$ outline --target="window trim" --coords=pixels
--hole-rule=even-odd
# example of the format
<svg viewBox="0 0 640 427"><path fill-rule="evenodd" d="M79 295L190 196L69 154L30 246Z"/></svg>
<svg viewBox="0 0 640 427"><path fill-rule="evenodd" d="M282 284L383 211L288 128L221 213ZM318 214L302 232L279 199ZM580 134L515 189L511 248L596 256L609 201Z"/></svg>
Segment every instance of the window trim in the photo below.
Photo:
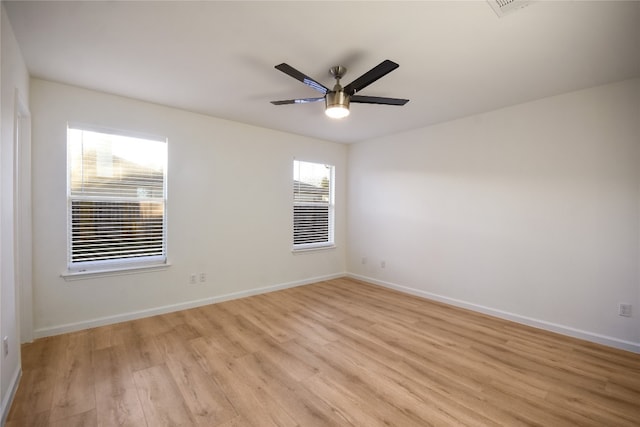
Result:
<svg viewBox="0 0 640 427"><path fill-rule="evenodd" d="M319 251L332 249L336 248L335 239L335 165L322 162L302 160L295 158L294 157L293 164L295 168L295 162L313 163L321 165L330 166L329 188L328 219L328 242L320 242L296 244L292 242L292 253L298 253ZM296 204L294 194L292 194L292 212L291 223L293 227L295 219L295 208ZM292 232L292 241L294 236Z"/></svg>
<svg viewBox="0 0 640 427"><path fill-rule="evenodd" d="M87 270L75 271L70 271L68 270L60 275L66 281L72 281L104 277L126 275L144 273L158 271L167 269L172 265L167 261L155 264L128 266L126 267L122 266L118 268L108 268Z"/></svg>
<svg viewBox="0 0 640 427"><path fill-rule="evenodd" d="M292 248L291 252L295 254L305 253L312 252L328 250L337 248L336 244L323 243L321 244L316 244L317 246L300 248L296 247ZM309 244L307 245L311 245L313 244Z"/></svg>
<svg viewBox="0 0 640 427"><path fill-rule="evenodd" d="M67 224L66 271L60 275L66 280L77 280L90 277L101 277L114 275L129 274L159 270L168 268L170 264L168 260L168 211L167 207L168 195L168 138L152 134L112 128L77 122L67 122L67 163L66 206ZM74 198L71 194L71 151L69 147L69 133L70 129L141 139L165 143L167 152L165 159L164 170L163 195L163 231L162 235L163 255L152 255L143 257L131 258L110 259L95 261L71 262L72 240L72 219L71 208ZM92 198L87 196L86 200Z"/></svg>

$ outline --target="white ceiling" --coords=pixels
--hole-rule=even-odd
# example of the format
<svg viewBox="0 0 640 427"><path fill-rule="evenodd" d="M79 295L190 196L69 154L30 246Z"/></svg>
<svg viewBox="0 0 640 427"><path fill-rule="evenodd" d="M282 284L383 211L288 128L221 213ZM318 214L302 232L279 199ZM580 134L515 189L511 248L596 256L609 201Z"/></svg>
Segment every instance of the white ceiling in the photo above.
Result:
<svg viewBox="0 0 640 427"><path fill-rule="evenodd" d="M348 144L587 87L640 76L640 2L553 1L537 2L499 19L485 0L470 1L388 2L275 2L269 1L247 2L86 1L82 2L34 1L3 2L31 75L255 125ZM273 67L283 61L332 88L333 82L327 70L334 65L345 65L349 70L342 83L348 83L386 58L401 64L399 68L363 90L361 94L411 99L405 107L352 104L350 117L336 122L324 116L322 103L275 106L268 101L302 97L315 97L319 94Z"/></svg>

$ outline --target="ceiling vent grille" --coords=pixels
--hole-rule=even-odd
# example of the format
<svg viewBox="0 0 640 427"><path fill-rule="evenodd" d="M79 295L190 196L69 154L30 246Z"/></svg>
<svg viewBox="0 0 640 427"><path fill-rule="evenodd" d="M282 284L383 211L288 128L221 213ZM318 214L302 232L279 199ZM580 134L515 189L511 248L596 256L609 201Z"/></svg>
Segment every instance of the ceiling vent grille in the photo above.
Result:
<svg viewBox="0 0 640 427"><path fill-rule="evenodd" d="M490 5L496 14L500 17L519 9L525 7L534 2L534 0L487 0Z"/></svg>

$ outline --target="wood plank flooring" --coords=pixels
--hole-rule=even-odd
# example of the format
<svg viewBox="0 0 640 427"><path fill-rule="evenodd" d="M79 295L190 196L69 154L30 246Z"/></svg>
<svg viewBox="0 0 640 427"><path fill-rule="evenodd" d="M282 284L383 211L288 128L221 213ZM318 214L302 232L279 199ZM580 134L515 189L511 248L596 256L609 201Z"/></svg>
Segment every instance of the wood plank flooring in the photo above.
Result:
<svg viewBox="0 0 640 427"><path fill-rule="evenodd" d="M640 426L640 355L550 333L345 278L34 341L23 346L23 376L6 426L150 426L260 426L494 426Z"/></svg>

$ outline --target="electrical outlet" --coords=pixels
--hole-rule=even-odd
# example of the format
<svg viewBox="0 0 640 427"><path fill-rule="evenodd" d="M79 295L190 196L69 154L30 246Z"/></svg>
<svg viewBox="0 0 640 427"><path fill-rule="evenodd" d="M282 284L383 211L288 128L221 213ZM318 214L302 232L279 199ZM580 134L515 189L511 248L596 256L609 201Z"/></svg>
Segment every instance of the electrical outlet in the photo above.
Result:
<svg viewBox="0 0 640 427"><path fill-rule="evenodd" d="M9 352L9 347L8 336L4 336L6 337L3 337L3 353L4 357L8 356Z"/></svg>
<svg viewBox="0 0 640 427"><path fill-rule="evenodd" d="M362 257L361 263L364 265L365 264L367 264L367 257Z"/></svg>
<svg viewBox="0 0 640 427"><path fill-rule="evenodd" d="M189 279L189 284L193 285L197 284L197 277L196 273L191 273Z"/></svg>
<svg viewBox="0 0 640 427"><path fill-rule="evenodd" d="M199 282L201 283L205 283L206 281L206 273L202 272L199 275Z"/></svg>
<svg viewBox="0 0 640 427"><path fill-rule="evenodd" d="M384 268L386 267L386 263L383 259L380 263L381 268L385 269Z"/></svg>
<svg viewBox="0 0 640 427"><path fill-rule="evenodd" d="M618 315L620 316L627 317L631 317L632 315L632 305L630 304L620 303L618 309Z"/></svg>

